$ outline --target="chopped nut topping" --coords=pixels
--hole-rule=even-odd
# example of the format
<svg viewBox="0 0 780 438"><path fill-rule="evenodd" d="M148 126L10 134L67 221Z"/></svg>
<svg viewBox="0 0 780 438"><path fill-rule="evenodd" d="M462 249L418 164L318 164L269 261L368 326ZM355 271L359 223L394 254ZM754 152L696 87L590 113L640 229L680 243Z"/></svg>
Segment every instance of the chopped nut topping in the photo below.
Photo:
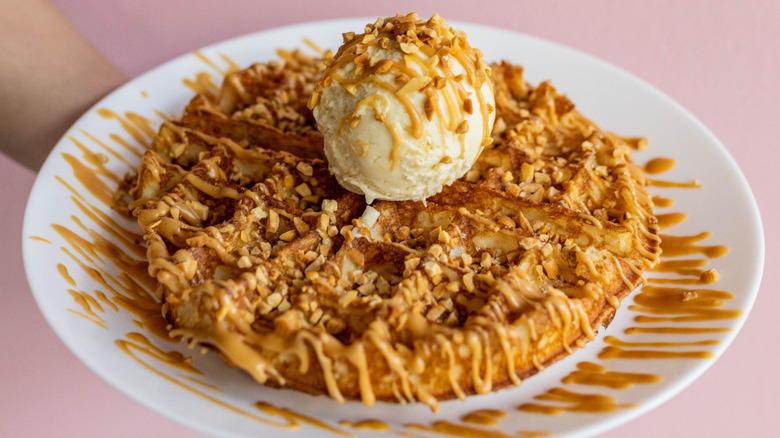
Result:
<svg viewBox="0 0 780 438"><path fill-rule="evenodd" d="M269 232L276 232L279 226L280 221L278 213L274 210L268 210L268 217L267 221L266 228Z"/></svg>
<svg viewBox="0 0 780 438"><path fill-rule="evenodd" d="M473 107L472 100L470 99L465 99L463 102L463 107L464 111L468 114L472 114L473 112Z"/></svg>

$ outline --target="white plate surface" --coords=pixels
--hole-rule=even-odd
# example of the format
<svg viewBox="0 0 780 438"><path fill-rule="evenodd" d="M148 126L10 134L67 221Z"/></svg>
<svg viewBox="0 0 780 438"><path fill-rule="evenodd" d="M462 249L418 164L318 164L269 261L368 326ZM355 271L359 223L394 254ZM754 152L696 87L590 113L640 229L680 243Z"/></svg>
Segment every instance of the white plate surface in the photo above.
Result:
<svg viewBox="0 0 780 438"><path fill-rule="evenodd" d="M422 434L419 430L405 428L410 422L428 426L441 421L512 435L534 430L558 435L590 435L600 433L638 416L673 396L705 371L723 353L744 322L755 299L763 267L764 253L763 233L757 207L746 180L722 144L700 122L671 99L640 80L600 60L550 42L509 31L464 23L452 24L466 31L473 46L481 48L489 61L505 59L525 66L525 79L534 84L547 79L577 105L578 109L605 129L627 136L646 136L651 146L634 156L639 164L656 157L674 158L676 167L658 178L675 181L700 181L701 189L668 189L651 187L651 193L674 199L674 207L657 209L657 213L684 212L689 219L665 232L687 236L707 230L713 234L701 244L729 246L729 254L708 261L720 274L720 281L707 287L730 292L734 297L724 301L722 308L742 311L736 318L681 325L724 328L729 330L696 335L625 334L625 328L643 325L633 319L641 313L629 309L634 297L626 299L611 326L584 348L523 383L521 387L459 401L444 402L436 415L422 405L403 406L380 403L370 409L355 401L341 405L325 397L317 397L259 386L243 373L229 368L213 353L203 355L182 345L165 342L133 323L135 317L120 307L117 312L96 296L98 290L111 299L112 293L77 263L91 263L114 275L118 272L108 259L79 254L52 224L63 226L88 240L103 238L122 244L76 205L74 191L129 231L136 228L98 200L75 175L66 153L95 170L80 146L106 157L105 169L123 177L139 159L120 143L138 144L118 120L100 116L98 109L108 109L122 116L130 111L148 118L154 131L162 121L161 114L180 114L193 93L182 81L204 70L216 77L229 66L222 54L240 66L275 58L276 48L304 48L303 37L325 48L336 48L344 31L360 31L368 19L350 19L303 24L266 31L227 41L181 57L148 72L113 92L85 114L56 146L38 176L27 207L23 233L24 262L31 288L46 319L69 348L98 375L132 398L170 418L205 433L221 436L260 436L293 433L308 436L336 436L321 425L298 422L298 428L279 428L268 423L289 421L254 408L257 400L303 413L347 433L372 436L397 436L397 431ZM605 395L620 404L633 405L604 413L565 412L554 416L524 412L515 408L556 387L575 392ZM662 350L710 352L712 359L599 359L597 355L605 346L604 337L611 335L630 342L670 342L717 341L698 346L648 347ZM121 351L114 342L130 332L139 332L165 351L175 350L193 356L193 366L204 374L197 379L213 387L192 383L183 371L139 354L155 373ZM653 374L661 381L620 390L596 386L560 383L583 360L601 364L610 370ZM491 408L509 413L494 426L465 423L460 420L465 413ZM105 327L73 312L85 313L68 289L93 296L100 306L90 305ZM365 431L338 424L342 419L354 422L367 419L381 419L392 431ZM98 176L111 189L117 185L111 179ZM61 268L65 268L76 286L70 285Z"/></svg>

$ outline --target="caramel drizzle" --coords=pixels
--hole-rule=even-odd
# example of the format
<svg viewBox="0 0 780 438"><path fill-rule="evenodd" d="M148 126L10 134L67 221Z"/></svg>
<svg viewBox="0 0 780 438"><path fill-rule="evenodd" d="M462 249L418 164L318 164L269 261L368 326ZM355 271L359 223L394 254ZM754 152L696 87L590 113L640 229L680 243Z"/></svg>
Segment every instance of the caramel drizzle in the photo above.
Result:
<svg viewBox="0 0 780 438"><path fill-rule="evenodd" d="M644 167L645 173L650 174L658 174L663 173L672 169L676 165L676 161L673 159L661 157L649 160Z"/></svg>
<svg viewBox="0 0 780 438"><path fill-rule="evenodd" d="M505 411L493 409L481 409L464 415L461 417L461 421L480 425L493 426L498 424L500 419L507 417L508 415Z"/></svg>
<svg viewBox="0 0 780 438"><path fill-rule="evenodd" d="M138 257L145 258L146 252L145 248L137 243L142 241L142 235L131 231L118 223L101 209L88 202L69 185L60 179L59 181L69 190L75 194L70 198L74 203L84 214L88 218L109 234L113 236L117 239L129 250L135 253Z"/></svg>
<svg viewBox="0 0 780 438"><path fill-rule="evenodd" d="M710 351L677 351L655 350L633 349L625 349L620 347L608 346L603 349L598 355L599 359L680 359L712 359L716 356Z"/></svg>
<svg viewBox="0 0 780 438"><path fill-rule="evenodd" d="M100 140L88 132L82 129L78 129L80 133L88 138L93 142L98 145L107 152L113 157L120 161L129 168L134 168L134 166L128 162L125 158L114 149L109 146L104 142ZM76 140L71 137L71 140L76 144Z"/></svg>
<svg viewBox="0 0 780 438"><path fill-rule="evenodd" d="M120 136L112 133L109 136L110 139L135 155L140 158L142 155L145 149L132 144Z"/></svg>
<svg viewBox="0 0 780 438"><path fill-rule="evenodd" d="M102 203L110 206L113 202L114 191L90 168L83 164L80 160L68 153L61 153L62 157L68 162L73 169L74 175L85 188L96 198Z"/></svg>
<svg viewBox="0 0 780 438"><path fill-rule="evenodd" d="M674 203L673 199L668 198L664 198L660 196L657 195L652 197L652 200L655 206L664 208L665 207L671 207Z"/></svg>
<svg viewBox="0 0 780 438"><path fill-rule="evenodd" d="M213 69L217 72L223 77L234 71L241 69L234 61L223 53L217 52L217 53L222 60L228 64L228 68L222 68L215 62L205 55L199 51L195 51L194 54L197 58Z"/></svg>
<svg viewBox="0 0 780 438"><path fill-rule="evenodd" d="M701 188L701 185L696 179L691 182L678 182L666 181L651 179L647 179L648 185L657 187L666 188Z"/></svg>
<svg viewBox="0 0 780 438"><path fill-rule="evenodd" d="M265 403L257 408L271 415L282 417L283 421L276 421L265 418L221 400L157 368L140 356L145 355L156 362L160 362L191 374L200 375L199 371L192 367L187 358L175 351L166 352L156 347L142 335L137 333L129 333L125 339L115 341L116 346L144 368L161 378L205 400L239 415L265 425L283 429L299 429L302 421L315 425L323 424L329 430L334 432L339 430L316 420L310 422L303 420L304 415L289 415L287 409L274 407ZM346 432L340 431L343 436L355 436ZM191 380L192 376L188 376L186 380Z"/></svg>
<svg viewBox="0 0 780 438"><path fill-rule="evenodd" d="M117 120L124 131L128 134L139 144L146 148L150 147L150 142L154 137L156 133L152 127L151 122L148 118L132 112L125 112L123 117L116 113L106 108L101 108L96 111L102 118Z"/></svg>
<svg viewBox="0 0 780 438"><path fill-rule="evenodd" d="M544 431L519 431L513 434L509 434L501 431L485 429L451 422L450 421L440 420L430 425L414 424L408 424L404 427L408 429L418 430L426 432L432 432L455 437L474 438L534 438L551 436L551 433Z"/></svg>
<svg viewBox="0 0 780 438"><path fill-rule="evenodd" d="M661 235L662 258L652 271L678 274L673 278L649 278L647 283L634 298L634 303L628 309L640 313L633 319L639 323L671 322L678 323L712 321L737 318L741 316L741 310L721 308L734 296L729 292L698 287L717 282L717 274L703 270L709 259L725 256L728 252L728 247L721 245L704 246L696 244L712 235L708 231L693 235ZM604 339L608 345L597 355L601 359L713 359L714 353L704 350L690 350L686 348L719 345L719 340L680 341L675 337L673 341L637 342L625 342L611 335ZM663 327L652 325L627 328L624 333L628 335L647 333L662 335L686 335L729 332L729 327L690 327L682 325ZM647 162L645 172L655 174L670 170L675 164L674 159L658 158ZM684 221L688 216L681 213L657 214L659 227L663 229L672 227ZM692 184L674 183L649 179L648 184L660 187L695 188L701 187L695 179ZM657 196L652 199L656 205L671 206L673 201ZM681 259L677 257L703 254L707 259ZM659 284L672 284L680 286L659 286Z"/></svg>
<svg viewBox="0 0 780 438"><path fill-rule="evenodd" d="M314 418L298 413L291 409L278 407L266 402L259 401L255 403L255 407L259 410L271 416L275 416L282 417L292 428L296 429L300 428L300 423L305 423L336 434L349 437L355 437L355 435L351 433L335 427Z"/></svg>
<svg viewBox="0 0 780 438"><path fill-rule="evenodd" d="M673 335L682 334L718 333L731 331L731 328L725 327L629 327L623 332L628 335L644 333L665 334L671 334Z"/></svg>
<svg viewBox="0 0 780 438"><path fill-rule="evenodd" d="M102 313L103 309L95 298L85 292L68 289L68 293L73 297L75 303L81 306L83 310L83 313L77 311L73 309L68 309L70 312L80 316L104 329L107 328L105 321L101 316L96 313L96 310Z"/></svg>
<svg viewBox="0 0 780 438"><path fill-rule="evenodd" d="M673 260L663 260L663 258L653 270L653 272L672 272L682 276L692 276L699 277L704 271L698 268L705 266L709 263L707 259L695 259Z"/></svg>
<svg viewBox="0 0 780 438"><path fill-rule="evenodd" d="M435 48L428 46L422 46L417 53L402 53L403 62L391 62L389 70L382 73L397 76L404 76L410 80L426 78L431 82L422 88L429 90L425 104L431 111L429 121L434 113L437 117L441 137L444 141L446 131L454 132L465 116L464 103L469 97L463 86L447 64L447 59L452 59L464 69L466 79L474 88L482 118L482 140L480 148L491 142L489 116L494 109L487 103L482 89L485 84L492 90L492 83L487 78L487 74L479 75L473 63L481 61L481 54L470 47L463 37L455 36L448 55L439 56ZM334 81L349 91L361 85L369 84L385 91L402 105L409 119L408 131L416 140L423 136L423 116L407 94L399 93L409 82L393 84L384 80L374 73L377 67L371 67L354 78L347 78L336 72L356 60L361 55L356 51L357 46L378 48L380 40L387 38L391 47L397 46L395 35L387 31L379 31L375 37L368 32L354 37L339 48L334 58L334 63L322 74L321 85ZM396 167L399 159L401 141L397 133L385 122L392 135L394 145L389 158L391 162L391 171ZM419 54L428 56L435 55L438 60L437 64L443 74L445 85L440 89L434 86L433 81L438 75L433 65ZM313 109L319 102L319 95L321 88L315 91L309 106ZM461 146L461 158L465 153L465 135L458 135ZM437 104L439 97L443 99L446 112ZM367 36L372 36L372 40L364 42ZM352 116L357 117L357 108Z"/></svg>
<svg viewBox="0 0 780 438"><path fill-rule="evenodd" d="M110 301L113 309L117 311L120 306L137 317L140 325L163 339L168 339L167 322L162 317L159 303L152 293L147 291L154 289L154 284L146 279L146 262L134 258L116 246L105 240L92 230L88 230L92 241L83 238L65 227L54 224L53 228L70 246L73 252L67 248L62 247L63 252L73 260L86 274L111 294L110 300L103 291L95 291L97 298L102 302ZM121 270L116 276L110 274L100 266L109 260Z"/></svg>
<svg viewBox="0 0 780 438"><path fill-rule="evenodd" d="M711 236L711 232L702 232L696 235L684 236L661 235L662 241L661 246L665 257L673 257L697 254L702 254L709 258L716 258L724 256L728 253L728 247L723 245L701 246L694 244Z"/></svg>
<svg viewBox="0 0 780 438"><path fill-rule="evenodd" d="M381 420L375 419L367 419L363 420L354 422L347 420L343 420L339 421L339 424L346 427L350 427L358 430L379 431L386 431L391 429L388 424Z"/></svg>
<svg viewBox="0 0 780 438"><path fill-rule="evenodd" d="M682 346L698 346L717 345L721 342L717 340L689 341L691 342L628 342L622 341L613 336L606 336L604 339L605 343L615 346L622 347L659 347Z"/></svg>
<svg viewBox="0 0 780 438"><path fill-rule="evenodd" d="M57 269L61 276L65 279L67 283L74 287L76 286L76 283L70 275L68 271L66 266L60 263L58 264L57 265Z"/></svg>
<svg viewBox="0 0 780 438"><path fill-rule="evenodd" d="M732 318L739 316L739 311L718 309L728 299L734 296L725 291L696 290L651 286L645 286L635 298L635 305L628 307L632 310L655 314L670 314L674 316L657 317L639 314L634 320L641 322L673 321L677 322ZM708 284L717 280L717 276L705 277L702 269L709 261L702 259L678 260L669 258L681 255L702 254L710 258L724 256L728 249L723 246L702 247L694 244L710 236L708 232L693 236L663 236L661 246L664 250L661 259L653 272L672 272L682 276L692 276L696 278L668 279L652 278L647 281L654 283L673 282L679 284ZM623 341L608 335L604 340L608 345L598 355L599 359L711 359L715 355L708 351L670 351L665 348L685 348L718 345L718 340L678 341L634 342ZM609 371L605 366L587 362L578 363L578 369L562 379L563 384L584 384L610 387L614 389L625 389L637 384L651 384L661 380L660 376L645 374ZM633 405L619 405L612 398L605 395L578 394L561 388L553 388L535 399L559 402L565 400L574 405L574 412L581 408L577 401L586 400L594 406L599 406L608 411ZM716 333L730 330L729 328L711 327L669 327L639 326L626 329L625 334L651 333L665 335ZM571 409L551 404L527 403L517 408L524 411L552 415ZM661 158L649 162L645 167L646 173L661 173L674 167L674 160ZM658 215L659 228L668 228L683 222L687 216L681 213L670 213L665 215ZM655 196L652 201L657 205L672 206L672 200ZM653 185L679 187L679 184L658 184ZM589 400L592 395L595 399Z"/></svg>
<svg viewBox="0 0 780 438"><path fill-rule="evenodd" d="M197 72L194 79L184 78L181 82L197 94L202 94L207 96L218 95L218 89L209 73L203 72Z"/></svg>
<svg viewBox="0 0 780 438"><path fill-rule="evenodd" d="M741 315L741 311L737 309L721 309L726 300L733 298L733 294L725 291L706 289L693 289L678 287L665 287L646 285L635 298L635 304L629 306L629 310L644 313L635 317L636 322L655 322L672 321L677 322L708 321L728 319L735 319ZM645 314L658 315L666 316L649 316Z"/></svg>
<svg viewBox="0 0 780 438"><path fill-rule="evenodd" d="M687 215L683 213L667 213L665 214L657 214L656 217L658 220L658 225L661 230L672 227L681 223L687 218Z"/></svg>
<svg viewBox="0 0 780 438"><path fill-rule="evenodd" d="M550 415L556 415L566 412L595 413L606 413L616 411L620 409L633 408L637 406L636 404L624 403L618 403L611 397L600 394L588 394L575 392L562 388L553 388L542 394L534 397L535 400L557 403L553 404L527 403L520 405L517 409L522 411Z"/></svg>
<svg viewBox="0 0 780 438"><path fill-rule="evenodd" d="M610 371L605 366L589 362L582 362L577 365L577 369L563 378L561 382L567 384L578 384L608 387L612 389L627 389L632 387L637 384L650 384L662 381L661 377L656 375L643 373L634 373Z"/></svg>
<svg viewBox="0 0 780 438"><path fill-rule="evenodd" d="M315 52L320 55L324 55L326 52L313 41L307 37L303 37L302 40L305 44Z"/></svg>

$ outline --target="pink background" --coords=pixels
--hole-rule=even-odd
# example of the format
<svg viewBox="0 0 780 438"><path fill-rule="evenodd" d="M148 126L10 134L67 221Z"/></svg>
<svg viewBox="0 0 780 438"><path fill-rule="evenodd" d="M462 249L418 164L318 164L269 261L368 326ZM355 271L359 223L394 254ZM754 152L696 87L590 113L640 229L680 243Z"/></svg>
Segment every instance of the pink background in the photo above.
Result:
<svg viewBox="0 0 780 438"><path fill-rule="evenodd" d="M461 2L451 1L395 1L381 8L367 1L202 1L52 0L59 10L106 56L133 77L173 57L230 37L292 23L353 16L383 16L415 10L425 17L436 11L447 19L482 23L534 35L585 51L633 73L673 97L707 125L726 146L747 177L760 207L766 235L766 270L755 307L734 343L706 374L673 399L645 415L613 431L605 436L765 436L778 434L776 399L780 389L776 361L780 360L776 330L780 297L773 288L780 283L777 225L780 221L775 170L780 158L778 135L780 55L780 1L689 1L497 1ZM199 435L131 401L90 372L60 342L37 310L23 274L20 240L24 208L35 174L0 154L0 222L5 227L0 237L3 296L0 314L0 436L162 437Z"/></svg>

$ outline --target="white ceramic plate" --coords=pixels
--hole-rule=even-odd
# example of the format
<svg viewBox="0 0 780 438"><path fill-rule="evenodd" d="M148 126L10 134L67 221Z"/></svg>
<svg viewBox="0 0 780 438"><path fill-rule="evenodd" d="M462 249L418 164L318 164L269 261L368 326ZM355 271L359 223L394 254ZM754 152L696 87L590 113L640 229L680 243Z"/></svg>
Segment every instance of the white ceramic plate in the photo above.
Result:
<svg viewBox="0 0 780 438"><path fill-rule="evenodd" d="M543 40L504 30L456 22L455 26L467 31L473 46L481 48L488 60L504 59L524 65L526 79L533 84L548 79L601 127L625 136L648 136L651 146L634 156L639 164L655 157L672 157L678 165L661 178L676 181L700 181L702 189L651 188L652 193L676 200L674 206L657 212L685 212L689 219L667 231L678 236L708 231L713 234L701 244L729 246L729 254L708 261L720 273L720 281L707 287L730 292L734 297L724 300L721 308L742 311L736 318L699 322L640 323L634 319L644 312L630 308L635 294L626 301L611 326L587 346L515 388L492 394L442 403L440 412L434 415L423 405L404 406L380 403L370 409L355 401L341 405L329 399L256 385L245 373L228 368L214 353L204 354L161 340L133 321L139 318L117 305L127 281L109 258L89 251L102 238L131 255L117 228L136 229L100 201L101 181L109 191L117 186L110 176L123 177L139 160L132 147L149 139L132 113L146 117L152 130L156 130L164 114L180 114L193 93L182 81L204 71L218 78L230 59L242 67L257 61L273 59L277 48L305 47L304 36L324 48L336 48L344 31L359 31L369 19L352 19L303 24L257 33L211 46L193 54L184 55L137 78L106 97L80 119L55 148L39 174L27 206L24 228L24 260L31 288L46 319L69 348L96 373L130 397L168 417L200 431L218 436L259 436L303 428L306 436L333 436L326 424L345 434L395 435L398 431L417 434L430 433L407 427L412 423L428 427L450 424L521 436L523 432L548 432L558 435L588 435L603 432L648 411L690 384L723 353L747 317L758 290L764 257L763 236L758 211L747 182L725 148L700 122L668 97L634 77L593 57ZM516 410L525 403L571 406L536 398L552 388L562 388L572 393L601 395L621 406L611 412L564 412L554 416ZM611 371L656 375L661 380L620 389L560 382L583 361L601 364ZM134 348L140 363L119 349L116 340L128 340L128 332L139 332L164 351L177 351L193 356L193 365L202 375L170 366ZM711 359L683 358L652 359L599 359L607 335L633 343L630 349L711 355ZM695 334L626 334L626 328L659 326L714 327L723 331ZM462 422L463 415L481 409L496 409L508 413L493 426ZM380 419L390 430L368 430L338 424L343 420L355 421ZM277 407L275 413L255 408L259 400ZM301 421L291 413L302 413L323 423ZM112 119L103 108L120 116ZM95 175L95 181L76 176Z"/></svg>

